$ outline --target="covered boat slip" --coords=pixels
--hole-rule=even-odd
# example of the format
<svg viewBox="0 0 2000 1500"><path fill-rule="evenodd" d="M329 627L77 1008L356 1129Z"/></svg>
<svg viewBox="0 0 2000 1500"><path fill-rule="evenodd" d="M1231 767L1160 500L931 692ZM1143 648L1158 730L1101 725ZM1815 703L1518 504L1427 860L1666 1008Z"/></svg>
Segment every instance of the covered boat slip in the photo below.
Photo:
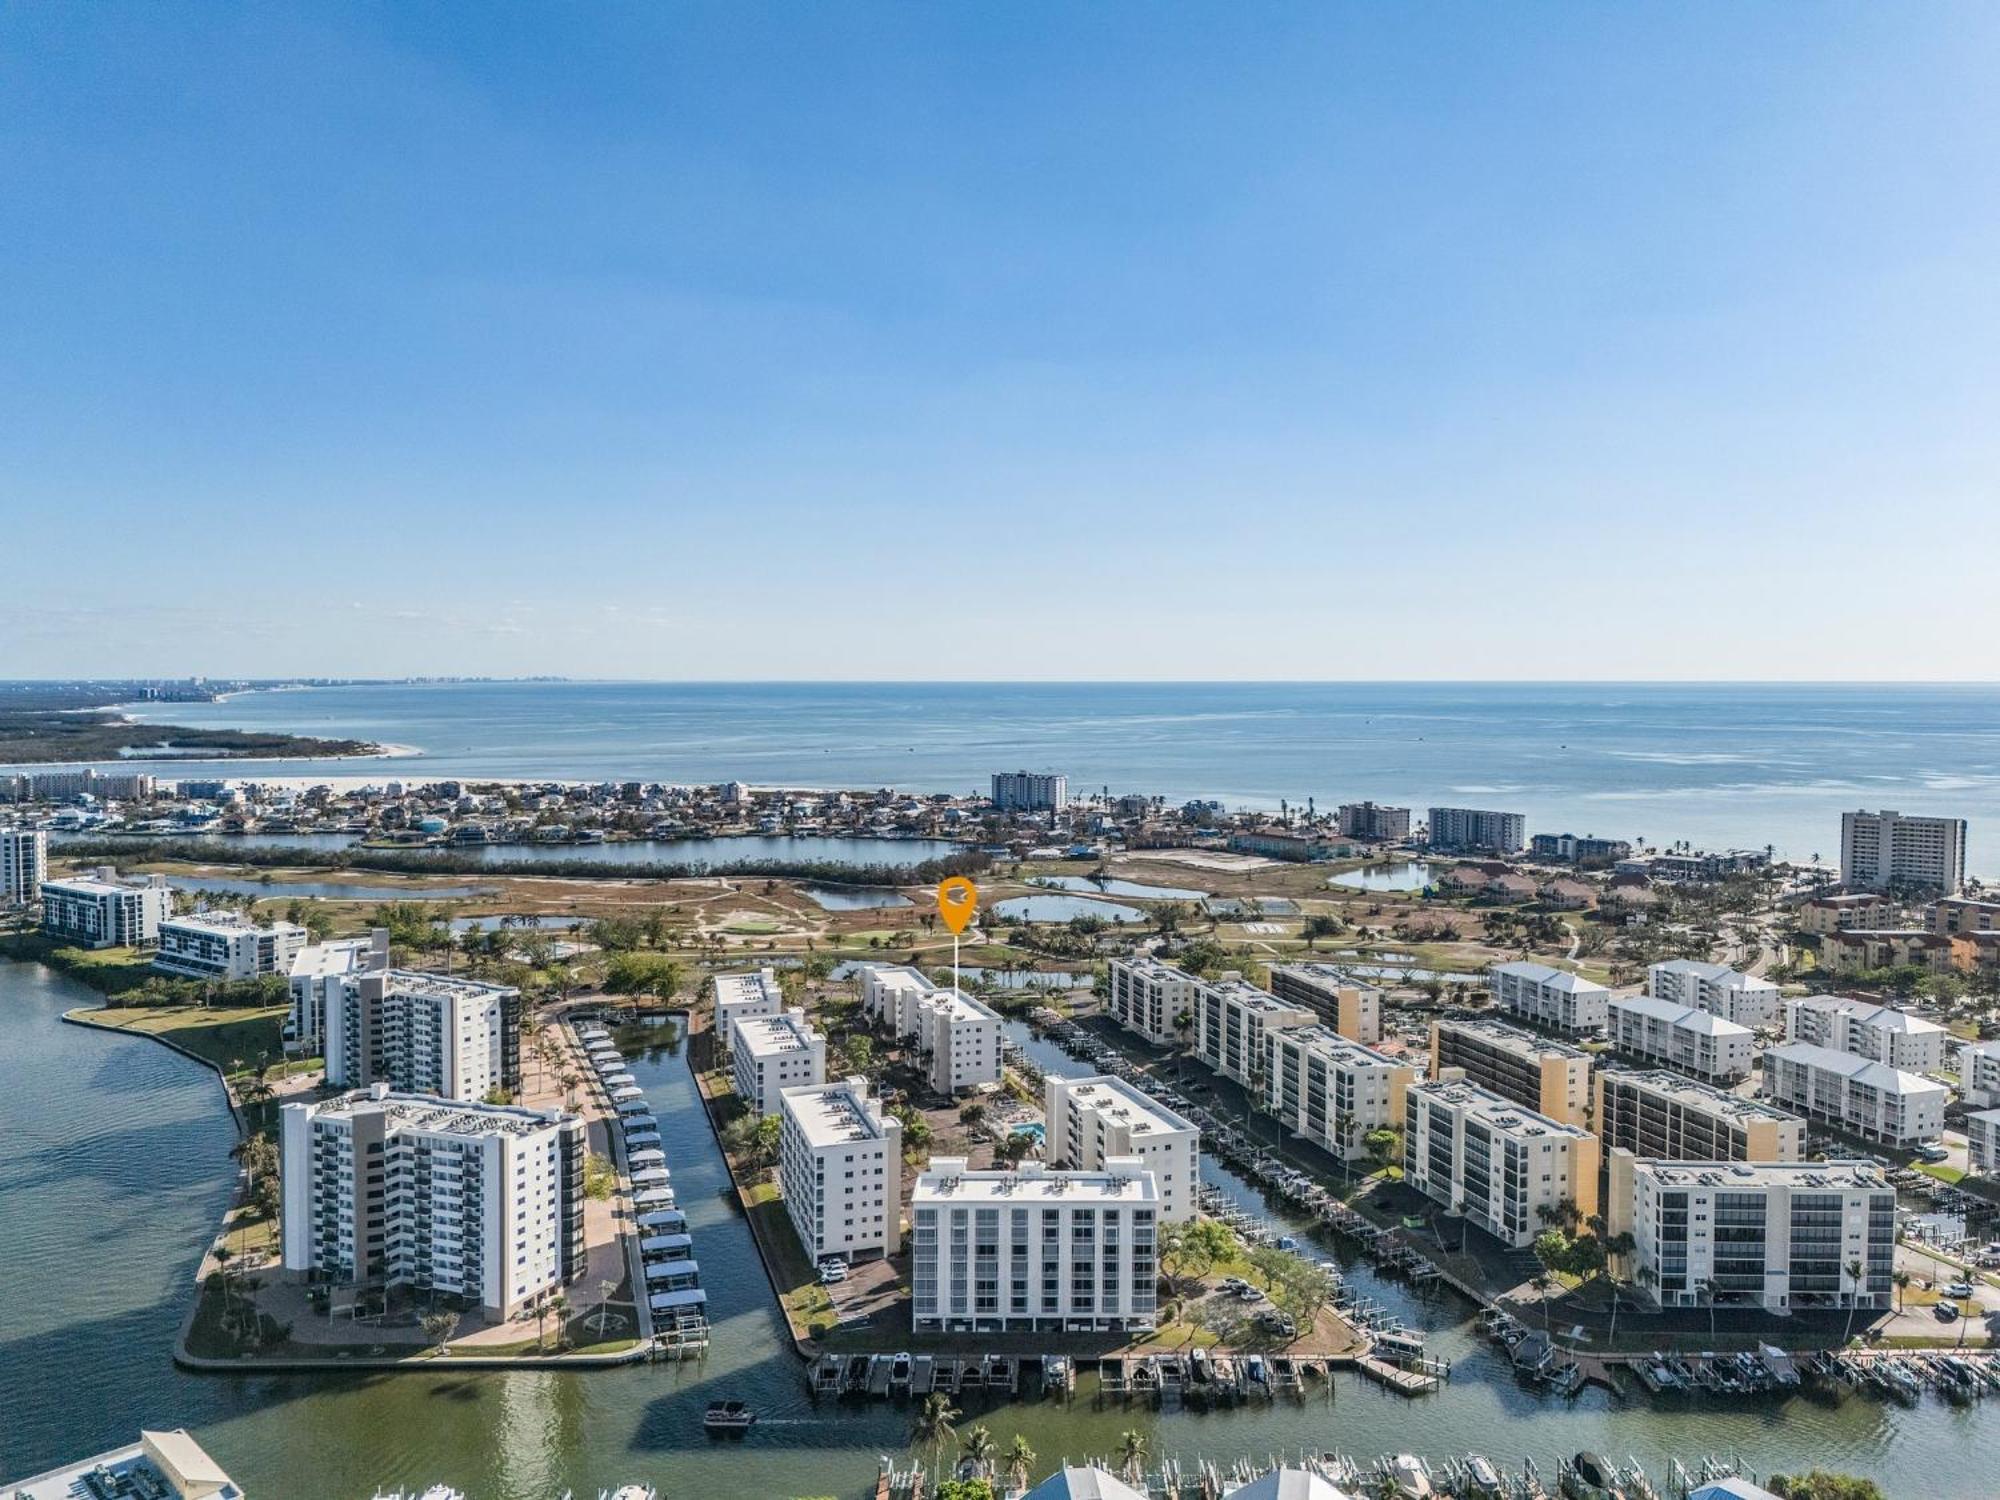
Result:
<svg viewBox="0 0 2000 1500"><path fill-rule="evenodd" d="M649 1260L672 1260L689 1258L692 1253L692 1236L684 1232L655 1234L640 1240L639 1248L642 1256Z"/></svg>
<svg viewBox="0 0 2000 1500"><path fill-rule="evenodd" d="M639 1230L657 1234L680 1234L685 1232L687 1222L685 1213L677 1209L665 1209L641 1214L636 1221Z"/></svg>
<svg viewBox="0 0 2000 1500"><path fill-rule="evenodd" d="M658 1261L648 1264L645 1269L645 1276L649 1286L672 1288L693 1288L699 1285L699 1262L691 1259Z"/></svg>

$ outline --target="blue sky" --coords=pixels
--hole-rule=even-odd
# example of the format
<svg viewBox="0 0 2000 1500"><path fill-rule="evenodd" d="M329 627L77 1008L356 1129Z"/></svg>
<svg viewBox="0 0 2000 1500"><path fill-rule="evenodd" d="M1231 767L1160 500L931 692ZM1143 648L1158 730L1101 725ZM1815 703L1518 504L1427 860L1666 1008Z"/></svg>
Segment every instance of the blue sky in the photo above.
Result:
<svg viewBox="0 0 2000 1500"><path fill-rule="evenodd" d="M1974 5L108 6L0 10L0 560L0 675L482 672L660 677L1993 678L2000 453L2000 10Z"/></svg>

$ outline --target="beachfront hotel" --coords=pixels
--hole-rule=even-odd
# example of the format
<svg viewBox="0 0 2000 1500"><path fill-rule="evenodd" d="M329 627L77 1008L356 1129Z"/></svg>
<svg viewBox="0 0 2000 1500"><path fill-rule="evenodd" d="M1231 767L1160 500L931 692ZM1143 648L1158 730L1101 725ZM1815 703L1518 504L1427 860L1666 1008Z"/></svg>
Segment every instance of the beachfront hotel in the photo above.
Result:
<svg viewBox="0 0 2000 1500"><path fill-rule="evenodd" d="M1512 1016L1569 1035L1602 1033L1607 1025L1608 988L1573 973L1537 963L1518 961L1493 966L1488 975L1492 995L1498 1007Z"/></svg>
<svg viewBox="0 0 2000 1500"><path fill-rule="evenodd" d="M1647 992L1650 996L1719 1016L1738 1025L1754 1028L1773 1024L1779 1016L1780 988L1770 981L1739 972L1726 965L1681 959L1656 963L1648 969Z"/></svg>
<svg viewBox="0 0 2000 1500"><path fill-rule="evenodd" d="M737 1020L753 1017L778 1015L786 1008L782 991L775 971L769 967L751 972L713 975L714 1017L713 1032L717 1045L726 1051L733 1045L733 1027Z"/></svg>
<svg viewBox="0 0 2000 1500"><path fill-rule="evenodd" d="M1409 1060L1390 1057L1320 1025L1267 1032L1264 1108L1295 1134L1348 1162L1366 1155L1365 1139L1370 1131L1401 1126L1407 1089L1419 1072Z"/></svg>
<svg viewBox="0 0 2000 1500"><path fill-rule="evenodd" d="M1137 1158L1154 1174L1161 1221L1181 1221L1194 1217L1199 1175L1199 1129L1124 1079L1106 1075L1072 1080L1049 1076L1045 1083L1045 1154L1048 1165L1082 1171L1102 1171L1112 1159Z"/></svg>
<svg viewBox="0 0 2000 1500"><path fill-rule="evenodd" d="M1191 1029L1199 980L1187 971L1152 956L1111 959L1108 964L1107 1013L1124 1028L1153 1046L1168 1047L1179 1045L1185 1034L1177 1022L1186 1015Z"/></svg>
<svg viewBox="0 0 2000 1500"><path fill-rule="evenodd" d="M1463 1216L1510 1247L1526 1248L1546 1226L1536 1210L1571 1203L1585 1220L1598 1210L1599 1141L1590 1132L1524 1109L1512 1101L1463 1082L1426 1082L1413 1083L1407 1091L1404 1131L1405 1180L1452 1214Z"/></svg>
<svg viewBox="0 0 2000 1500"><path fill-rule="evenodd" d="M1651 996L1629 996L1609 1002L1610 1044L1620 1055L1646 1063L1662 1065L1711 1083L1730 1084L1748 1077L1755 1057L1755 1036L1750 1029L1712 1013Z"/></svg>
<svg viewBox="0 0 2000 1500"><path fill-rule="evenodd" d="M1196 992L1194 1049L1198 1059L1223 1076L1261 1095L1263 1085L1262 1074L1267 1064L1266 1035L1272 1032L1315 1024L1318 1018L1311 1009L1286 1003L1243 980L1239 974L1231 970L1215 983L1201 983Z"/></svg>
<svg viewBox="0 0 2000 1500"><path fill-rule="evenodd" d="M1944 1067L1948 1028L1900 1010L1853 998L1830 995L1814 995L1786 1002L1786 1039L1851 1054L1912 1072L1934 1072Z"/></svg>
<svg viewBox="0 0 2000 1500"><path fill-rule="evenodd" d="M1438 1081L1461 1075L1463 1080L1567 1125L1583 1126L1589 1123L1591 1056L1583 1050L1488 1018L1449 1018L1433 1021L1431 1029L1430 1078Z"/></svg>
<svg viewBox="0 0 2000 1500"><path fill-rule="evenodd" d="M1875 1165L1861 1160L1808 1163L1678 1162L1640 1160L1620 1150L1610 1157L1608 1232L1633 1234L1633 1277L1662 1307L1753 1307L1778 1314L1814 1308L1884 1309L1890 1306L1895 1235L1895 1192ZM1859 1278L1849 1273L1850 1262L1863 1267Z"/></svg>
<svg viewBox="0 0 2000 1500"><path fill-rule="evenodd" d="M1282 1001L1311 1008L1332 1023L1333 1028L1341 1037L1373 1047L1382 1037L1381 1005L1382 995L1380 988L1356 983L1335 966L1309 963L1271 966L1270 991Z"/></svg>
<svg viewBox="0 0 2000 1500"><path fill-rule="evenodd" d="M382 1083L401 1093L428 1094L466 1102L482 1100L498 1091L513 1095L521 1088L520 1039L521 995L512 987L407 970L363 969L327 985L322 1037L328 1086L354 1089Z"/></svg>
<svg viewBox="0 0 2000 1500"><path fill-rule="evenodd" d="M376 928L367 937L340 939L304 946L293 959L289 975L291 1011L283 1032L287 1050L315 1054L320 1053L329 1001L337 1001L342 982L365 969L387 970L389 966L389 936L386 929Z"/></svg>
<svg viewBox="0 0 2000 1500"><path fill-rule="evenodd" d="M1843 813L1841 829L1841 884L1848 889L1902 890L1922 888L1953 896L1965 885L1966 820L1957 818L1910 816L1887 810L1871 813L1863 810Z"/></svg>
<svg viewBox="0 0 2000 1500"><path fill-rule="evenodd" d="M816 1086L825 1083L826 1039L808 1021L804 1010L795 1008L778 1015L737 1019L730 1057L735 1091L758 1117L780 1113L785 1089Z"/></svg>
<svg viewBox="0 0 2000 1500"><path fill-rule="evenodd" d="M1765 1101L1734 1094L1668 1071L1613 1067L1596 1070L1594 1124L1606 1152L1623 1149L1645 1159L1714 1161L1789 1162L1805 1158L1805 1122Z"/></svg>
<svg viewBox="0 0 2000 1500"><path fill-rule="evenodd" d="M996 809L1005 812L1062 812L1068 803L1067 777L1060 774L1046 774L1018 771L1013 773L993 773L991 777L991 799Z"/></svg>
<svg viewBox="0 0 2000 1500"><path fill-rule="evenodd" d="M305 927L278 920L262 926L236 913L201 913L162 920L158 925L157 946L151 967L176 976L220 980L243 980L272 975L289 975L294 961L307 944L308 935Z"/></svg>
<svg viewBox="0 0 2000 1500"><path fill-rule="evenodd" d="M30 905L36 900L40 887L47 877L47 834L44 830L15 827L0 827L0 907Z"/></svg>
<svg viewBox="0 0 2000 1500"><path fill-rule="evenodd" d="M111 947L150 947L156 942L160 923L172 915L172 892L162 876L149 876L142 884L119 881L110 869L102 868L88 875L41 882L42 934L65 945L96 949Z"/></svg>
<svg viewBox="0 0 2000 1500"><path fill-rule="evenodd" d="M1053 1171L1033 1163L1016 1170L970 1170L964 1158L937 1157L918 1177L911 1195L912 1320L915 1331L999 1331L1130 1332L1150 1330L1156 1323L1159 1196L1153 1175L1137 1157L1110 1159L1097 1171Z"/></svg>
<svg viewBox="0 0 2000 1500"><path fill-rule="evenodd" d="M1807 1118L1863 1138L1899 1148L1909 1148L1942 1136L1947 1090L1942 1084L1855 1055L1805 1043L1790 1043L1764 1052L1761 1094Z"/></svg>
<svg viewBox="0 0 2000 1500"><path fill-rule="evenodd" d="M584 1229L586 1132L580 1115L454 1101L398 1092L379 1084L331 1100L284 1105L280 1127L283 1267L297 1277L339 1285L383 1284L462 1297L494 1322L509 1319L540 1296L580 1277L585 1269Z"/></svg>
<svg viewBox="0 0 2000 1500"><path fill-rule="evenodd" d="M841 1081L787 1090L782 1094L778 1173L780 1188L790 1220L807 1255L813 1259L895 1254L900 1246L902 1154L900 1122L868 1094L866 1080L854 1076Z"/></svg>

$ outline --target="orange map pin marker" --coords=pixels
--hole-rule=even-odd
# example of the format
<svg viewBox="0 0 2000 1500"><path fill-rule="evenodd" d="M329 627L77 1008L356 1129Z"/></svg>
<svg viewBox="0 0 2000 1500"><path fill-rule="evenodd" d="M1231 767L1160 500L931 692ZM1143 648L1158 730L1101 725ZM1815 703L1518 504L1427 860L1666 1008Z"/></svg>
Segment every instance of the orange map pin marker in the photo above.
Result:
<svg viewBox="0 0 2000 1500"><path fill-rule="evenodd" d="M970 880L961 876L953 876L939 883L937 890L939 915L945 926L955 935L961 934L969 924L977 908L978 900L976 888Z"/></svg>

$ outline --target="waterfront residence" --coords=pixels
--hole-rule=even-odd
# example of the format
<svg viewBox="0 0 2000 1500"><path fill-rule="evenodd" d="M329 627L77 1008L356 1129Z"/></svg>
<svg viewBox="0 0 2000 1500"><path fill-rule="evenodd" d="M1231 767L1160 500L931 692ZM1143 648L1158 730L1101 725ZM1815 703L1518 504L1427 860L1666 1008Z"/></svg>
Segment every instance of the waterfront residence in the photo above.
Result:
<svg viewBox="0 0 2000 1500"><path fill-rule="evenodd" d="M1610 1157L1608 1231L1634 1236L1633 1277L1658 1304L1668 1307L1751 1307L1778 1314L1813 1308L1887 1309L1891 1301L1896 1211L1894 1190L1874 1163L1842 1160L1813 1163L1674 1162L1641 1160L1619 1150ZM1851 1262L1864 1268L1858 1277L1849 1272Z"/></svg>
<svg viewBox="0 0 2000 1500"><path fill-rule="evenodd" d="M811 1259L895 1254L900 1247L902 1170L901 1123L869 1095L865 1079L852 1077L835 1082L785 1090L782 1097L778 1179L787 1212L803 1248Z"/></svg>
<svg viewBox="0 0 2000 1500"><path fill-rule="evenodd" d="M1960 1090L1968 1107L1974 1109L2000 1108L2000 1040L1964 1044L1959 1051L1959 1072Z"/></svg>
<svg viewBox="0 0 2000 1500"><path fill-rule="evenodd" d="M7 1500L110 1500L117 1496L132 1496L147 1500L243 1500L243 1492L184 1428L165 1431L140 1431L139 1442L89 1457L36 1476L0 1485Z"/></svg>
<svg viewBox="0 0 2000 1500"><path fill-rule="evenodd" d="M322 1037L328 1086L357 1089L382 1082L400 1093L427 1093L466 1102L519 1093L521 1085L520 1031L521 997L517 988L416 971L364 968L328 985Z"/></svg>
<svg viewBox="0 0 2000 1500"><path fill-rule="evenodd" d="M1648 969L1647 992L1650 996L1714 1014L1742 1026L1756 1028L1774 1024L1779 1017L1780 987L1771 981L1739 972L1726 965L1681 959L1656 963Z"/></svg>
<svg viewBox="0 0 2000 1500"><path fill-rule="evenodd" d="M283 920L260 925L237 913L207 912L163 919L158 925L156 949L151 966L158 971L181 977L220 980L243 980L272 975L289 975L295 959L308 943L306 928Z"/></svg>
<svg viewBox="0 0 2000 1500"><path fill-rule="evenodd" d="M110 868L100 868L90 874L41 882L42 934L64 945L96 949L112 947L152 947L157 940L159 924L173 914L173 894L164 877L156 875L137 883L120 880Z"/></svg>
<svg viewBox="0 0 2000 1500"><path fill-rule="evenodd" d="M1319 1025L1270 1031L1266 1036L1265 1092L1260 1104L1294 1133L1347 1162L1366 1155L1365 1138L1372 1130L1401 1127L1407 1089L1418 1078L1417 1068L1406 1059L1391 1057Z"/></svg>
<svg viewBox="0 0 2000 1500"><path fill-rule="evenodd" d="M1106 1012L1121 1026L1155 1047L1180 1046L1192 1029L1198 979L1185 970L1154 957L1141 955L1129 958L1115 958L1108 962ZM1185 1028L1180 1024L1184 1016L1188 1022Z"/></svg>
<svg viewBox="0 0 2000 1500"><path fill-rule="evenodd" d="M756 971L714 975L711 982L714 1003L713 1032L717 1045L726 1051L732 1044L732 1029L737 1020L751 1017L779 1015L786 1007L776 971L767 967Z"/></svg>
<svg viewBox="0 0 2000 1500"><path fill-rule="evenodd" d="M1755 1036L1749 1028L1709 1012L1651 996L1633 996L1610 1001L1610 1044L1623 1056L1646 1063L1659 1064L1714 1084L1737 1083L1750 1075L1755 1055Z"/></svg>
<svg viewBox="0 0 2000 1500"><path fill-rule="evenodd" d="M916 1003L917 1045L923 1058L927 1082L934 1093L947 1096L998 1085L1003 1075L1004 1022L997 1012L981 1001L957 989L937 989Z"/></svg>
<svg viewBox="0 0 2000 1500"><path fill-rule="evenodd" d="M1223 1076L1251 1090L1253 1097L1263 1093L1263 1073L1267 1060L1265 1037L1270 1032L1315 1024L1317 1017L1311 1009L1287 1003L1243 980L1240 974L1233 971L1224 974L1218 982L1201 984L1196 993L1194 1050L1198 1058Z"/></svg>
<svg viewBox="0 0 2000 1500"><path fill-rule="evenodd" d="M734 1023L735 1036L730 1052L734 1090L759 1118L781 1112L783 1092L788 1088L817 1086L825 1082L826 1045L824 1037L809 1023L804 1010L795 1008L776 1016L738 1018Z"/></svg>
<svg viewBox="0 0 2000 1500"><path fill-rule="evenodd" d="M1589 1124L1591 1057L1585 1050L1486 1018L1442 1018L1431 1023L1430 1076L1434 1081L1457 1077L1565 1124L1585 1127Z"/></svg>
<svg viewBox="0 0 2000 1500"><path fill-rule="evenodd" d="M1841 841L1841 884L1848 889L1902 890L1929 889L1948 895L1956 894L1965 883L1966 820L1959 818L1908 816L1889 810L1871 813L1864 810L1842 814Z"/></svg>
<svg viewBox="0 0 2000 1500"><path fill-rule="evenodd" d="M1404 1132L1405 1180L1453 1215L1462 1215L1506 1245L1525 1249L1546 1226L1537 1210L1570 1205L1585 1219L1598 1211L1599 1142L1592 1133L1522 1108L1512 1101L1464 1082L1412 1083L1407 1092Z"/></svg>
<svg viewBox="0 0 2000 1500"><path fill-rule="evenodd" d="M1838 893L1816 896L1802 903L1797 909L1797 922L1802 932L1816 936L1824 936L1854 928L1872 928L1884 926L1894 919L1896 907L1892 899L1880 892L1862 891Z"/></svg>
<svg viewBox="0 0 2000 1500"><path fill-rule="evenodd" d="M870 1020L885 1025L899 1040L915 1037L920 1029L917 1013L918 1005L938 988L923 972L911 966L860 963L854 970L859 986L863 1014Z"/></svg>
<svg viewBox="0 0 2000 1500"><path fill-rule="evenodd" d="M1159 1216L1162 1221L1182 1221L1194 1217L1199 1179L1199 1132L1197 1127L1123 1078L1104 1075L1080 1079L1046 1078L1044 1091L1045 1121L1044 1153L1049 1166L1082 1171L1104 1171L1112 1159L1138 1158L1153 1174L1158 1193Z"/></svg>
<svg viewBox="0 0 2000 1500"><path fill-rule="evenodd" d="M47 833L41 829L0 826L0 907L17 907L32 904L37 898L40 887L47 877Z"/></svg>
<svg viewBox="0 0 2000 1500"><path fill-rule="evenodd" d="M584 1167L588 1144L582 1117L557 1111L441 1100L376 1086L319 1102L284 1105L280 1133L283 1267L294 1277L345 1286L383 1285L459 1297L495 1322L511 1318L538 1298L584 1274Z"/></svg>
<svg viewBox="0 0 2000 1500"><path fill-rule="evenodd" d="M1433 807L1428 810L1428 842L1431 849L1454 852L1482 852L1513 854L1526 848L1525 817L1520 813L1447 807Z"/></svg>
<svg viewBox="0 0 2000 1500"><path fill-rule="evenodd" d="M1006 812L1033 812L1061 813L1069 803L1066 775L1017 771L1012 773L992 773L991 778L991 800L996 810Z"/></svg>
<svg viewBox="0 0 2000 1500"><path fill-rule="evenodd" d="M304 946L293 959L289 975L291 1013L283 1029L286 1049L316 1055L322 1051L325 1020L330 1000L337 1002L343 982L366 969L387 970L390 962L388 930L377 928L368 936L335 940Z"/></svg>
<svg viewBox="0 0 2000 1500"><path fill-rule="evenodd" d="M1597 1034L1606 1030L1609 989L1573 973L1537 963L1518 961L1492 966L1488 979L1495 1004L1510 1015L1567 1035Z"/></svg>
<svg viewBox="0 0 2000 1500"><path fill-rule="evenodd" d="M1805 1121L1766 1101L1731 1093L1669 1071L1613 1067L1596 1070L1594 1124L1606 1152L1623 1149L1641 1158L1708 1161L1791 1162L1805 1159Z"/></svg>
<svg viewBox="0 0 2000 1500"><path fill-rule="evenodd" d="M1370 801L1339 805L1337 812L1337 828L1342 836L1373 842L1400 842L1409 839L1413 813L1410 808L1378 805Z"/></svg>
<svg viewBox="0 0 2000 1500"><path fill-rule="evenodd" d="M1966 1132L1968 1140L1968 1163L1971 1171L1982 1176L1991 1176L2000 1170L2000 1109L1982 1109L1969 1112L1966 1117Z"/></svg>
<svg viewBox="0 0 2000 1500"><path fill-rule="evenodd" d="M1944 1067L1949 1033L1946 1027L1898 1009L1848 997L1817 995L1789 1001L1786 1006L1786 1039L1845 1052L1912 1072L1934 1072Z"/></svg>
<svg viewBox="0 0 2000 1500"><path fill-rule="evenodd" d="M1941 1137L1947 1093L1945 1086L1882 1063L1806 1043L1792 1043L1766 1050L1763 1059L1762 1094L1809 1119L1888 1146L1907 1149Z"/></svg>
<svg viewBox="0 0 2000 1500"><path fill-rule="evenodd" d="M938 1157L919 1175L911 1195L912 1320L915 1331L1054 1331L1087 1333L1148 1331L1156 1325L1158 1193L1153 1175L1139 1158L1110 1158L1101 1171L1053 1171L1032 1162L1017 1170L971 1170L964 1158Z"/></svg>
<svg viewBox="0 0 2000 1500"><path fill-rule="evenodd" d="M1331 1022L1334 1030L1342 1037L1373 1047L1382 1039L1382 992L1378 987L1358 983L1334 966L1308 962L1299 964L1275 965L1269 969L1271 993L1290 1004L1307 1006Z"/></svg>

